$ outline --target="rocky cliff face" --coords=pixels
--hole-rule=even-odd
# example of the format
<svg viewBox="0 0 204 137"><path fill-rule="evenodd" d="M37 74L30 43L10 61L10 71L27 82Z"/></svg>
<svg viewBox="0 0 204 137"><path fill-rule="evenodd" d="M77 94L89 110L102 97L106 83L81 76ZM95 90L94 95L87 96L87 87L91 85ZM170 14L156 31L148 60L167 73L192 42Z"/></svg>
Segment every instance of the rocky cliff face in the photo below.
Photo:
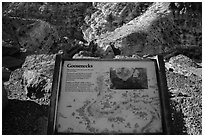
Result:
<svg viewBox="0 0 204 137"><path fill-rule="evenodd" d="M93 21L91 25L93 32L96 36L95 37L97 44L105 51L111 43L115 48L119 48L121 50L121 54L127 56L135 54L139 54L145 52L149 52L150 55L155 52L154 48L160 51L156 51L156 53L162 52L161 44L165 43L161 40L161 32L157 29L161 29L161 25L159 25L159 21L165 23L165 17L166 19L166 26L170 26L172 24L168 19L168 3L158 3L151 5L145 10L144 8L143 14L141 13L134 18L133 13L138 14L137 11L132 10L127 13L125 11L115 11L110 9L119 9L119 5L111 3L107 3L104 7L109 6L112 8L98 9L102 11L100 15L91 17L97 20L97 25L92 27ZM126 5L122 5L123 9L127 9L129 5L137 4L139 8L139 6L144 6L137 3L129 3ZM106 26L103 25L102 20L106 22ZM102 33L96 33L95 29L97 30ZM119 22L117 26L115 22ZM124 16L125 12L128 15ZM133 17L127 18L132 15ZM112 11L109 14L108 11Z"/></svg>
<svg viewBox="0 0 204 137"><path fill-rule="evenodd" d="M129 56L135 54L143 56L144 55L148 55L163 54L178 48L190 47L196 45L198 49L200 45L201 47L200 38L201 34L199 28L201 28L201 21L198 21L201 15L198 11L196 15L192 16L191 17L192 11L187 12L179 14L173 14L176 13L172 9L171 3L163 2L159 3L96 3L94 7L98 10L93 13L91 17L85 18L86 22L89 26L87 29L84 29L84 37L88 42L93 41L98 44L98 49L102 54L106 55L110 53L110 51L108 47L112 46L115 48L120 50L122 55ZM191 37L193 33L195 37ZM187 31L191 29L191 32Z"/></svg>

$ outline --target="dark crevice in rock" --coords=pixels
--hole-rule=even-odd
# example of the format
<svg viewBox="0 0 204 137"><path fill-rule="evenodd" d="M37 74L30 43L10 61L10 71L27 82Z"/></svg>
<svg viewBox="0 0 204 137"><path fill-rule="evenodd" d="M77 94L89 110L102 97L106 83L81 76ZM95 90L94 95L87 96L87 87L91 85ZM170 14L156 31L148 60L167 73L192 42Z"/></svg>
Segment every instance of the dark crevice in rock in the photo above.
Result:
<svg viewBox="0 0 204 137"><path fill-rule="evenodd" d="M38 99L43 98L45 93L44 86L46 84L46 80L42 80L42 81L37 84L39 85L31 85L28 87L27 88L28 91L27 96L31 99Z"/></svg>
<svg viewBox="0 0 204 137"><path fill-rule="evenodd" d="M171 102L170 109L172 117L172 121L171 125L172 124L171 128L172 134L177 135L187 135L187 130L185 126L185 121L184 119L185 117L181 110L178 108L177 107L178 103L176 106L176 102L172 101Z"/></svg>

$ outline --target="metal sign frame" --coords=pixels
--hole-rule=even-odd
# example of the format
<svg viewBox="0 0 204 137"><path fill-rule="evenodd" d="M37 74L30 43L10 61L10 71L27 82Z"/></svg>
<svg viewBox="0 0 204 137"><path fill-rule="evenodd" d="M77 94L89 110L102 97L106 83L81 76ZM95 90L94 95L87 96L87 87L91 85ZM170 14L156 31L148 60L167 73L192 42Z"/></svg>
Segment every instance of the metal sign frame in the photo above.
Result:
<svg viewBox="0 0 204 137"><path fill-rule="evenodd" d="M166 135L167 134L171 134L172 132L170 126L171 128L171 115L169 111L170 110L169 97L165 72L165 67L163 59L163 57L159 55L152 59L136 60L138 59L114 59L110 60L104 59L74 59L66 58L61 55L57 55L56 57L54 73L53 77L52 88L52 93L49 111L48 127L47 134L65 134L57 132L56 128L56 124L57 110L60 93L61 83L62 73L63 69L63 65L65 61L79 61L77 60L84 61L91 61L89 60L96 61L115 61L119 63L121 62L119 61L133 61L131 62L138 61L150 61L150 60L155 62L155 67L159 92L160 102L161 106L162 124L163 132L161 133L144 133L147 134L151 134L155 135L162 134ZM70 133L73 134L92 134L90 133ZM134 133L129 133L132 134Z"/></svg>

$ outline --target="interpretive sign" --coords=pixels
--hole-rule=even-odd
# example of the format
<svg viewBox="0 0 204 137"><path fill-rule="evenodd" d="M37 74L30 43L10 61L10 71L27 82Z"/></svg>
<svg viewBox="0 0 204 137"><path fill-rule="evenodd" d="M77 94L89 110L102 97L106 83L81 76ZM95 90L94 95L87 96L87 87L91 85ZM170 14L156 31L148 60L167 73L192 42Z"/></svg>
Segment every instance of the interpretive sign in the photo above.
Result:
<svg viewBox="0 0 204 137"><path fill-rule="evenodd" d="M64 59L60 56L57 56L55 67L55 71L53 83L52 96L48 129L48 134L170 134L169 124L170 116L168 111L169 109L169 105L163 60L159 55L156 59L138 60L128 59L120 60L80 59Z"/></svg>

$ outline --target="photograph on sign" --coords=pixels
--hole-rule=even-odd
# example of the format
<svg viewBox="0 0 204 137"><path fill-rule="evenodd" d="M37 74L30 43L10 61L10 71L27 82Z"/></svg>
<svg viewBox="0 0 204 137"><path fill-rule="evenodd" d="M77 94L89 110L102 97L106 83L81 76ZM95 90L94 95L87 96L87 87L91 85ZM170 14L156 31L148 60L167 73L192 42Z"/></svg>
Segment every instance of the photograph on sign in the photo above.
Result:
<svg viewBox="0 0 204 137"><path fill-rule="evenodd" d="M57 133L66 134L74 133L95 134L131 134L160 133L164 132L162 125L162 115L160 95L159 92L155 61L105 61L71 60L69 61L64 61L62 68L61 77L59 98L57 104L56 120L55 125Z"/></svg>
<svg viewBox="0 0 204 137"><path fill-rule="evenodd" d="M148 87L147 80L147 76L146 69L144 68L134 68L123 67L119 68L110 68L110 78L111 82L110 89L147 89Z"/></svg>

